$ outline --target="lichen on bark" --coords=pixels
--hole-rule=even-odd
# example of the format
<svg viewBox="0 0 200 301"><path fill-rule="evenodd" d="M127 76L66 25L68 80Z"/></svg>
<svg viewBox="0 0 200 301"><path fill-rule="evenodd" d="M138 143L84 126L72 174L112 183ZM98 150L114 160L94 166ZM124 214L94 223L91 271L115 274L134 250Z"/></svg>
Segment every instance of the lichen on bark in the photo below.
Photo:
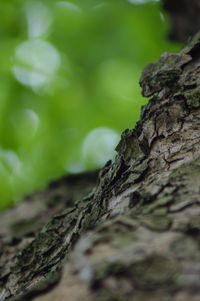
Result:
<svg viewBox="0 0 200 301"><path fill-rule="evenodd" d="M200 57L200 34L197 34L192 41L178 53L166 53L159 58L157 62L146 67L143 72L140 83L145 96L153 96L142 110L140 119L134 130L125 130L117 147L117 155L114 162L108 162L100 172L96 188L86 197L75 202L54 216L44 225L31 242L18 250L14 256L3 262L0 279L1 287L0 300L29 300L44 301L56 298L61 301L66 299L75 300L85 299L90 300L170 300L174 301L199 300L200 296L199 280L200 274L200 242L199 238L200 228L199 216L200 212L200 99L199 91Z"/></svg>

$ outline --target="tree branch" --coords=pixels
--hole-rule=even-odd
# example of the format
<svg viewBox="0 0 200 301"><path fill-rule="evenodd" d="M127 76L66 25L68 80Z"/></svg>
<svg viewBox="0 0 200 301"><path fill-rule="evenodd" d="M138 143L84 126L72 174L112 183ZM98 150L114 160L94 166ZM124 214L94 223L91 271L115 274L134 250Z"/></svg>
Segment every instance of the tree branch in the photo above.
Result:
<svg viewBox="0 0 200 301"><path fill-rule="evenodd" d="M144 70L140 82L144 96L153 96L142 110L141 117L134 130L127 130L123 133L117 149L118 153L114 163L108 162L100 172L96 189L86 197L76 202L50 219L31 242L21 249L2 267L0 280L2 288L0 300L30 300L43 301L56 299L61 300L152 300L156 301L167 300L198 300L200 296L199 280L200 274L199 262L200 258L199 241L200 225L199 219L200 209L200 102L200 34L197 34L191 42L178 53L164 53L155 64L150 64Z"/></svg>

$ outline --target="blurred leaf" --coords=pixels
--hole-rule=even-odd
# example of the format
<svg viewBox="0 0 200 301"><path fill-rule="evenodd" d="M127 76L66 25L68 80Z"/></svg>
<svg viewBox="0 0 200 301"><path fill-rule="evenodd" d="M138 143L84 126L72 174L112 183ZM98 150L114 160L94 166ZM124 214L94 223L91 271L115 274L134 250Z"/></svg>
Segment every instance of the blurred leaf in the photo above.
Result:
<svg viewBox="0 0 200 301"><path fill-rule="evenodd" d="M1 15L0 24L1 41L0 48L0 155L0 210L16 202L35 189L40 189L49 181L68 172L78 172L91 168L99 167L115 155L114 150L122 130L133 127L138 119L141 106L147 102L140 95L139 79L142 69L147 63L155 61L163 51L177 51L180 46L170 44L165 38L168 26L167 18L160 9L158 1L120 0L80 0L62 1L48 0L38 1L16 0L2 0L0 10Z"/></svg>

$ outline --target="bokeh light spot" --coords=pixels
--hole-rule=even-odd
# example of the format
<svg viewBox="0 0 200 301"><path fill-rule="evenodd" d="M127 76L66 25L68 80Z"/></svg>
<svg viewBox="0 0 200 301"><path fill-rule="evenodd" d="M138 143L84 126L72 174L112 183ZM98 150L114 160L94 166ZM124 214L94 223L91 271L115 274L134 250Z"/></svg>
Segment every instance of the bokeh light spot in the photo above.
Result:
<svg viewBox="0 0 200 301"><path fill-rule="evenodd" d="M76 4L66 1L60 1L56 4L59 6L63 8L64 9L75 12L80 13L82 13L82 9Z"/></svg>
<svg viewBox="0 0 200 301"><path fill-rule="evenodd" d="M150 2L158 2L161 0L128 0L128 2L135 4L144 4Z"/></svg>
<svg viewBox="0 0 200 301"><path fill-rule="evenodd" d="M10 150L0 149L0 160L2 163L5 169L9 170L11 172L16 173L20 173L21 169L21 163L17 154L12 150Z"/></svg>
<svg viewBox="0 0 200 301"><path fill-rule="evenodd" d="M65 170L70 173L76 174L77 173L83 172L86 168L86 166L84 162L81 161L77 162L71 163L66 166L65 165Z"/></svg>
<svg viewBox="0 0 200 301"><path fill-rule="evenodd" d="M50 26L52 22L52 15L49 8L42 3L37 1L33 2L29 2L25 4L25 10L27 19L28 27L28 37L31 38L38 38L47 34L49 30Z"/></svg>
<svg viewBox="0 0 200 301"><path fill-rule="evenodd" d="M31 86L32 88L36 88L46 84L52 81L60 65L60 57L59 53L54 46L47 42L39 39L34 40L30 40L23 43L18 46L15 51L15 63L13 67L13 72L17 80L24 85Z"/></svg>
<svg viewBox="0 0 200 301"><path fill-rule="evenodd" d="M103 166L108 160L113 159L115 155L115 151L114 150L120 138L119 134L115 131L113 129L104 127L100 127L100 128L93 129L92 131L87 134L83 143L82 148L82 152L84 160L88 165L99 167L99 166Z"/></svg>

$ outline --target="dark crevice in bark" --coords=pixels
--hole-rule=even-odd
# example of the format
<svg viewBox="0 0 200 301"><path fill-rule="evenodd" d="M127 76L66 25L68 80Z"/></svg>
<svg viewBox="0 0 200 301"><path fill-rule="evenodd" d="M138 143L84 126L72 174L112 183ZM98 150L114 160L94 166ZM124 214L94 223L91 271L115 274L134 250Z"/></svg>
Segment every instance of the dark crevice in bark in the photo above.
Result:
<svg viewBox="0 0 200 301"><path fill-rule="evenodd" d="M169 36L170 39L174 41L181 42L185 42L187 41L189 37L193 36L196 32L200 30L200 19L199 21L200 9L199 0L175 0L177 1L171 0L163 0L163 6L164 10L168 12L170 18L171 24L171 30Z"/></svg>

